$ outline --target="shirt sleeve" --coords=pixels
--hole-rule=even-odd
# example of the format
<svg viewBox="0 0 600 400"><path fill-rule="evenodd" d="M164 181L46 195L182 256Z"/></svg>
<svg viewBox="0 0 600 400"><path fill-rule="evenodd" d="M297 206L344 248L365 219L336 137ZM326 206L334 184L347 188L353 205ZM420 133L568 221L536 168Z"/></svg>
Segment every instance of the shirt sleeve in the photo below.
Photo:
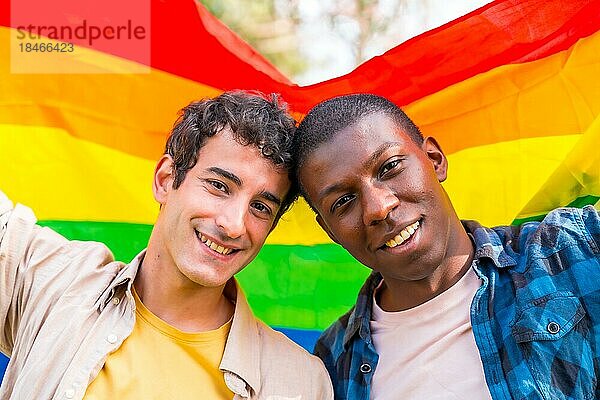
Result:
<svg viewBox="0 0 600 400"><path fill-rule="evenodd" d="M0 244L2 241L10 213L13 207L12 203L2 191L0 191Z"/></svg>
<svg viewBox="0 0 600 400"><path fill-rule="evenodd" d="M22 271L26 266L24 255L34 234L36 219L32 211L27 207L20 205L14 206L4 193L0 191L0 352L10 356L14 342L15 335L20 319L20 310L23 306L18 300L23 284L23 275Z"/></svg>
<svg viewBox="0 0 600 400"><path fill-rule="evenodd" d="M588 240L592 248L592 250L596 255L600 255L600 216L599 211L590 205L583 208L581 212L582 216L587 232L589 236Z"/></svg>
<svg viewBox="0 0 600 400"><path fill-rule="evenodd" d="M17 338L22 342L34 340L41 328L53 313L57 304L61 304L60 308L73 301L83 306L94 307L99 297L109 286L122 267L121 263L113 263L114 257L108 248L102 243L82 241L70 241L50 228L37 225L37 220L32 210L20 204L13 206L4 194L0 192L0 351L10 357Z"/></svg>

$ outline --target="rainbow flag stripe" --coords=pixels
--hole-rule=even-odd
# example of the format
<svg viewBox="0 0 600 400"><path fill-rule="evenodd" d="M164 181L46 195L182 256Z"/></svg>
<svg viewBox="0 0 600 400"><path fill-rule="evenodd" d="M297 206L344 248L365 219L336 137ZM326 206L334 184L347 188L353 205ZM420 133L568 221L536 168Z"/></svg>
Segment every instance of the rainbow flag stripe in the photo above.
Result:
<svg viewBox="0 0 600 400"><path fill-rule="evenodd" d="M70 238L103 241L109 245L117 258L128 262L145 245L158 209L151 196L150 185L155 160L162 154L164 142L179 109L190 101L236 88L281 93L299 119L318 101L350 92L370 92L387 96L403 107L427 135L435 136L450 158L449 178L445 185L460 216L487 224L511 224L539 218L553 208L564 205L597 204L600 199L600 57L600 0L499 0L447 24L408 41L339 78L306 87L295 85L195 1L151 1L151 60L147 74L118 74L109 72L135 71L137 60L81 47L84 57L67 61L91 63L101 74L11 74L8 47L0 46L0 186L13 200L32 206L41 222ZM355 296L369 270L356 262L319 229L308 206L301 200L282 220L255 261L238 276L258 317L310 348L318 333L354 304ZM0 20L0 43L7 43L14 29L10 27L8 4L3 4Z"/></svg>

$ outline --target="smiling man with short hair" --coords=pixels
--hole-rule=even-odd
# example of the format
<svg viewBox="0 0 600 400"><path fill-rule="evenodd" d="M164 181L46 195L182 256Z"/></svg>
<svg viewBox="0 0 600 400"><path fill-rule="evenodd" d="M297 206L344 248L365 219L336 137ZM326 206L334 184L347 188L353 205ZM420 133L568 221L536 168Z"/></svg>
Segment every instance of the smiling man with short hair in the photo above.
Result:
<svg viewBox="0 0 600 400"><path fill-rule="evenodd" d="M323 359L333 381L336 399L366 400L371 399L599 399L600 349L600 218L594 208L554 210L543 221L489 229L473 221L460 221L441 183L447 178L448 162L437 141L430 137L423 138L415 124L391 101L375 95L357 94L338 97L324 102L312 109L301 123L293 140L300 190L317 215L317 221L335 242L339 243L359 261L373 270L360 292L355 306L320 337L314 352Z"/></svg>
<svg viewBox="0 0 600 400"><path fill-rule="evenodd" d="M243 293L233 276L255 258L267 237L298 194L289 177L292 164L290 149L295 123L277 96L265 97L257 93L231 92L185 106L168 139L166 149L154 172L153 193L161 207L147 246L130 264L117 263L108 249L100 243L69 241L49 229L38 226L31 210L21 205L14 207L0 191L0 350L11 357L0 393L0 399L297 399L316 400L332 398L331 384L321 361L255 318Z"/></svg>

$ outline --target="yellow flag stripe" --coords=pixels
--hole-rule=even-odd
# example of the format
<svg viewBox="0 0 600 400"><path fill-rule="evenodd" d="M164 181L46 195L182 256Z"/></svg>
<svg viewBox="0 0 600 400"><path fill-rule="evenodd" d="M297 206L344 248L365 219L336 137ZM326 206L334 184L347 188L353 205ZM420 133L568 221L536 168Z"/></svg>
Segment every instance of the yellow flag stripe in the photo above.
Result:
<svg viewBox="0 0 600 400"><path fill-rule="evenodd" d="M547 213L551 209L569 204L575 199L585 196L593 196L600 197L600 152L598 148L600 144L600 115L580 138L553 173L520 212L517 218L527 218Z"/></svg>
<svg viewBox="0 0 600 400"><path fill-rule="evenodd" d="M152 198L151 187L154 162L87 141L75 138L63 130L54 128L8 125L0 125L0 186L14 200L31 206L42 220L86 220L153 224L159 208ZM464 150L449 156L450 167L448 180L445 185L461 217L477 219L487 224L507 223L513 220L524 205L540 188L566 156L581 135L570 135L516 140ZM283 219L268 240L272 244L312 245L331 242L315 223L313 212L301 200ZM495 207L499 200L497 196L503 196L505 207ZM477 168L484 159L486 163L486 169Z"/></svg>

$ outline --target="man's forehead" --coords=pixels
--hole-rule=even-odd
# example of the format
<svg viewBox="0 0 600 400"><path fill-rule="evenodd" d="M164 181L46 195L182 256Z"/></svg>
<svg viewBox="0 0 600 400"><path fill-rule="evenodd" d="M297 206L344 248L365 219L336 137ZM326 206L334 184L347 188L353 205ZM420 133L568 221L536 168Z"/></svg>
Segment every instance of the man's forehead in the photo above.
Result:
<svg viewBox="0 0 600 400"><path fill-rule="evenodd" d="M263 149L256 145L251 143L244 143L242 139L238 137L229 129L223 129L207 139L203 146L198 151L197 165L208 171L214 172L220 170L224 176L231 174L235 175L242 183L250 178L253 180L260 180L260 178L267 178L283 174L287 176L287 170L281 166L276 166L274 162L263 153ZM261 172L257 168L265 169Z"/></svg>
<svg viewBox="0 0 600 400"><path fill-rule="evenodd" d="M382 111L370 113L362 116L352 123L348 124L345 128L339 130L347 136L371 134L374 132L384 132L397 135L403 140L410 139L410 135L399 121L392 116Z"/></svg>
<svg viewBox="0 0 600 400"><path fill-rule="evenodd" d="M283 162L276 162L273 157L271 148L263 143L255 143L250 141L250 139L245 139L243 135L234 130L227 124L213 136L207 138L207 140L222 137L222 141L226 141L232 143L235 147L239 146L243 147L237 151L244 154L250 153L254 159L257 159L269 164L272 169L279 173L290 173L291 169L288 165ZM206 141L203 147L199 149L199 157L203 148L206 147ZM219 154L219 150L217 149L217 155Z"/></svg>
<svg viewBox="0 0 600 400"><path fill-rule="evenodd" d="M342 148L346 151L350 151L380 153L384 150L394 146L398 147L415 144L411 137L402 126L392 118L384 114L379 113L366 115L355 122L338 131L329 138L316 146L312 153L318 152L321 148L328 148L324 151L330 151L331 146Z"/></svg>

